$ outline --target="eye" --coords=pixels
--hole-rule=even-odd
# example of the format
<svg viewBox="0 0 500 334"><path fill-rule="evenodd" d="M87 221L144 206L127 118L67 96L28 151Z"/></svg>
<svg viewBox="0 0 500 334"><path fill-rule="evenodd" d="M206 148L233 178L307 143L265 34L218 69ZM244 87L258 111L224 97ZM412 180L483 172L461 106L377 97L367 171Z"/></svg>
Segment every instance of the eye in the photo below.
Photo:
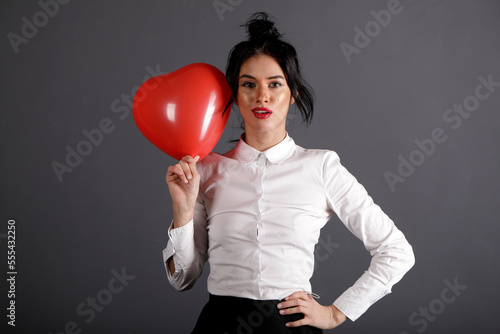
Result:
<svg viewBox="0 0 500 334"><path fill-rule="evenodd" d="M255 86L255 84L251 82L243 82L242 85L242 87L254 88Z"/></svg>
<svg viewBox="0 0 500 334"><path fill-rule="evenodd" d="M272 88L276 88L282 86L281 82L273 82L268 85Z"/></svg>

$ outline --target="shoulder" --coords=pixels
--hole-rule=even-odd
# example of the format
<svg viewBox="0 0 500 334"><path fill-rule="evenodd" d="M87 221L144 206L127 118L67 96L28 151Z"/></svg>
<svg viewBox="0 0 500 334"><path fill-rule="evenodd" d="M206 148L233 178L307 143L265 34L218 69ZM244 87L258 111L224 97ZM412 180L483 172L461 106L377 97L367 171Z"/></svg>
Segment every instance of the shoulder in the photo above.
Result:
<svg viewBox="0 0 500 334"><path fill-rule="evenodd" d="M210 154L205 157L197 163L197 168L200 173L204 173L213 168L219 164L222 156L221 154L215 152L211 152Z"/></svg>
<svg viewBox="0 0 500 334"><path fill-rule="evenodd" d="M339 156L335 151L326 149L315 149L305 148L297 145L294 154L286 161L288 168L295 170L302 170L315 179L320 180L320 182L324 182L325 178L331 178L335 176L341 167Z"/></svg>
<svg viewBox="0 0 500 334"><path fill-rule="evenodd" d="M338 182L352 179L351 175L342 164L339 156L336 151L325 149L308 149L298 146L297 145L296 153L297 161L302 162L302 168L306 168L309 173L313 174L324 183Z"/></svg>
<svg viewBox="0 0 500 334"><path fill-rule="evenodd" d="M234 149L222 154L216 152L212 152L209 154L204 158L198 162L198 166L203 169L209 169L219 165L227 163L232 160L235 160L234 155Z"/></svg>
<svg viewBox="0 0 500 334"><path fill-rule="evenodd" d="M296 158L302 160L311 161L311 163L317 163L321 162L321 166L325 163L331 163L336 161L339 162L340 158L336 152L332 150L322 149L312 149L304 148L296 144Z"/></svg>
<svg viewBox="0 0 500 334"><path fill-rule="evenodd" d="M202 179L208 179L211 175L220 173L223 170L227 168L230 164L235 162L234 155L232 150L222 154L216 152L212 152L204 158L197 163L197 169Z"/></svg>

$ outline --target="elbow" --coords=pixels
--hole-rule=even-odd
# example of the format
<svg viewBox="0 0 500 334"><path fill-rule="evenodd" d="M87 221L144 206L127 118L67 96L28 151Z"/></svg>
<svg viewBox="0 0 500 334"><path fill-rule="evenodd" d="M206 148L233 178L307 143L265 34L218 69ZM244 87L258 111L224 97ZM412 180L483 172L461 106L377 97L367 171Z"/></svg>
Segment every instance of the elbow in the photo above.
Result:
<svg viewBox="0 0 500 334"><path fill-rule="evenodd" d="M415 264L415 255L412 247L408 242L405 252L404 260L406 271L407 273Z"/></svg>
<svg viewBox="0 0 500 334"><path fill-rule="evenodd" d="M183 283L179 284L171 283L171 284L175 290L179 292L186 291L190 289L194 286L194 282L189 282L191 283Z"/></svg>
<svg viewBox="0 0 500 334"><path fill-rule="evenodd" d="M174 289L179 292L184 291L191 289L194 285L196 281L201 274L202 267L191 271L189 270L181 270L175 271L172 275L167 269L167 275L169 282Z"/></svg>
<svg viewBox="0 0 500 334"><path fill-rule="evenodd" d="M184 279L180 277L179 273L175 273L172 275L168 275L168 279L170 284L175 290L180 292L188 290L192 288L195 282Z"/></svg>
<svg viewBox="0 0 500 334"><path fill-rule="evenodd" d="M415 256L413 248L406 238L403 236L397 243L394 247L398 249L396 252L396 257L399 263L399 266L405 274L407 272L415 265Z"/></svg>

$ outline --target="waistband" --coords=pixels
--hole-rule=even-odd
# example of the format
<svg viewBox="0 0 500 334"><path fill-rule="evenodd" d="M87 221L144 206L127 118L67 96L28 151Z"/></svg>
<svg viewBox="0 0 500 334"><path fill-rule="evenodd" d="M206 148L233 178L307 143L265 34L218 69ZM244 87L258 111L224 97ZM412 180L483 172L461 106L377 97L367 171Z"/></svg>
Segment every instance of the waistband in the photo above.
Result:
<svg viewBox="0 0 500 334"><path fill-rule="evenodd" d="M215 302L218 303L225 303L229 302L239 304L250 304L256 302L266 302L279 303L280 301L284 301L284 299L278 300L279 299L273 300L256 300L247 298L231 296L215 295L210 293L209 296L209 301Z"/></svg>

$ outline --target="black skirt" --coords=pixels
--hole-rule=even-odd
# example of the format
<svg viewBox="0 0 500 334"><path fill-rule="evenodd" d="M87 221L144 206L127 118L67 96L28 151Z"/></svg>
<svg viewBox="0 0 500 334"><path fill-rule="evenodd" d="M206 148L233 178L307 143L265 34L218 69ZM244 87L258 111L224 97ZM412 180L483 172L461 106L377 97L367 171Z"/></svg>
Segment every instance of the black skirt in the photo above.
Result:
<svg viewBox="0 0 500 334"><path fill-rule="evenodd" d="M192 334L208 333L213 334L289 334L293 333L300 334L316 334L323 333L321 329L309 326L303 326L291 328L285 326L286 323L298 320L304 317L304 314L280 315L277 306L280 300L255 300L243 298L226 296L218 296L210 294L208 302L202 310Z"/></svg>

